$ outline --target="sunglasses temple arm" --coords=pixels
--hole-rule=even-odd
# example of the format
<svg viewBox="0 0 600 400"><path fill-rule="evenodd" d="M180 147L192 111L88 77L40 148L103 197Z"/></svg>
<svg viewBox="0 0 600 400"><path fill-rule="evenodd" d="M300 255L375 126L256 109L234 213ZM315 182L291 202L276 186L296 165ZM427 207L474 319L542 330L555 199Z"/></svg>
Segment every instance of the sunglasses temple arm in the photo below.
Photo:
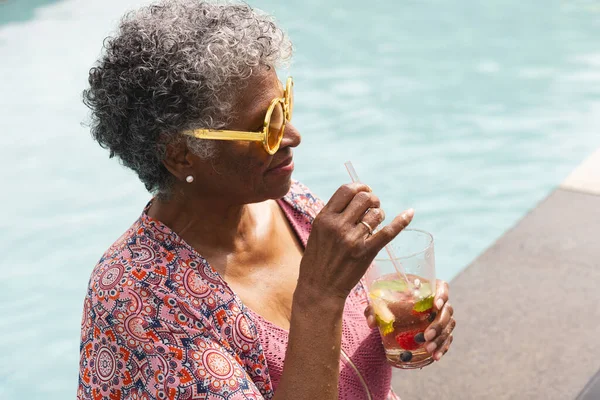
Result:
<svg viewBox="0 0 600 400"><path fill-rule="evenodd" d="M185 134L191 136L201 139L229 140L252 141L256 141L263 142L265 137L265 132L249 132L241 131L219 130L215 130L215 131L203 129L197 129L199 130L186 131Z"/></svg>

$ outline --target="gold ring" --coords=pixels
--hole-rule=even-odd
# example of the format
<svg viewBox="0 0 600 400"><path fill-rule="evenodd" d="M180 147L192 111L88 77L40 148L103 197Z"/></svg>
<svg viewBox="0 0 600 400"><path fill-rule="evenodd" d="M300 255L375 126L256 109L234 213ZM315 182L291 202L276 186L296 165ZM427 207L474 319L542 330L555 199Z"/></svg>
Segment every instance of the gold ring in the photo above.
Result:
<svg viewBox="0 0 600 400"><path fill-rule="evenodd" d="M373 231L373 229L369 224L364 221L360 221L361 225L362 223L366 228L367 226L369 236L372 235Z"/></svg>

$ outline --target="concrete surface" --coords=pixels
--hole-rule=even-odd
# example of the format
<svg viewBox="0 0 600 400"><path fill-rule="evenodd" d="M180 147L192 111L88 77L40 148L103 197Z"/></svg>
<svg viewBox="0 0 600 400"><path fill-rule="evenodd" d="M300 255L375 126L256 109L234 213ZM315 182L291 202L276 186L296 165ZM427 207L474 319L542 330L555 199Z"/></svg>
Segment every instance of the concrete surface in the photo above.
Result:
<svg viewBox="0 0 600 400"><path fill-rule="evenodd" d="M561 184L561 188L600 195L600 149L599 149L594 153L569 175L565 181Z"/></svg>
<svg viewBox="0 0 600 400"><path fill-rule="evenodd" d="M582 183L576 190L573 178L568 190L558 189L534 209L451 282L451 298L457 322L452 349L442 360L420 371L394 371L393 386L403 400L424 399L531 399L556 400L575 399L586 388L591 397L579 397L583 400L600 400L600 379L592 380L600 365L600 196L594 194L596 176L591 176L589 187ZM600 157L597 151L591 166Z"/></svg>

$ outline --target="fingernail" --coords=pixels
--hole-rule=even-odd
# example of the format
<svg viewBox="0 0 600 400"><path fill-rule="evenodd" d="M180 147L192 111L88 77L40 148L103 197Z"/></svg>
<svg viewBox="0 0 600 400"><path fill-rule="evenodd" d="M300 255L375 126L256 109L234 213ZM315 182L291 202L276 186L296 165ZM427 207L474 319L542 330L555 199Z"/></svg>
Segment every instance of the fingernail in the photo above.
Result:
<svg viewBox="0 0 600 400"><path fill-rule="evenodd" d="M434 339L436 335L436 330L434 329L429 329L425 334L424 336L426 340L426 341L430 341Z"/></svg>
<svg viewBox="0 0 600 400"><path fill-rule="evenodd" d="M441 298L436 301L436 306L440 311L444 304L443 298L442 300Z"/></svg>
<svg viewBox="0 0 600 400"><path fill-rule="evenodd" d="M373 191L371 187L368 185L365 186L368 188L369 192L372 192Z"/></svg>
<svg viewBox="0 0 600 400"><path fill-rule="evenodd" d="M413 208L409 208L406 212L405 214L408 218L412 218L413 217L415 212Z"/></svg>
<svg viewBox="0 0 600 400"><path fill-rule="evenodd" d="M438 361L442 358L443 354L442 352L437 352L436 354L435 352L434 358L437 362Z"/></svg>
<svg viewBox="0 0 600 400"><path fill-rule="evenodd" d="M433 311L434 312L431 312L428 318L429 322L433 322L435 319L437 315L437 312Z"/></svg>
<svg viewBox="0 0 600 400"><path fill-rule="evenodd" d="M425 337L423 332L419 332L421 333L416 334L414 338L417 343L422 343L426 342Z"/></svg>
<svg viewBox="0 0 600 400"><path fill-rule="evenodd" d="M434 352L437 347L437 344L434 342L427 344L426 347L427 352L432 353Z"/></svg>

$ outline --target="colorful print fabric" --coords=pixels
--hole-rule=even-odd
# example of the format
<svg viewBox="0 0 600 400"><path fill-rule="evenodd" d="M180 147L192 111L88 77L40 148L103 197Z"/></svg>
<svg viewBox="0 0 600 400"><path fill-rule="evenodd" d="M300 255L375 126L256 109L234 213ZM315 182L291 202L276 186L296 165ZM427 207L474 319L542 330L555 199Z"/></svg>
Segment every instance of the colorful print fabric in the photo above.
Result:
<svg viewBox="0 0 600 400"><path fill-rule="evenodd" d="M146 213L148 206L139 219L107 250L93 270L84 304L81 334L79 383L77 396L79 400L162 399L270 399L273 395L272 383L256 326L245 307L229 287L201 256L175 233L159 221L151 219ZM323 204L300 183L295 182L283 201L305 217L303 222L293 223L295 230L310 230L310 225Z"/></svg>

